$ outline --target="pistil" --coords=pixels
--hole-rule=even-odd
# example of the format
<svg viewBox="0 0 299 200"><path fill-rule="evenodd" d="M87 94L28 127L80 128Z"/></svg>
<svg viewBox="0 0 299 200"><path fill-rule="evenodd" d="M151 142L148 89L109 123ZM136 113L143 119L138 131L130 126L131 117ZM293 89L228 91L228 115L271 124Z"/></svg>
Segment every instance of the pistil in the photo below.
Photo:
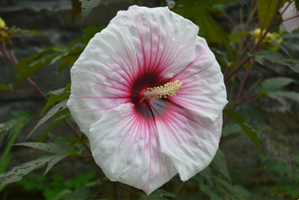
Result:
<svg viewBox="0 0 299 200"><path fill-rule="evenodd" d="M182 84L179 80L175 80L177 81L167 83L163 86L159 86L151 88L147 88L147 91L144 92L144 99L145 97L148 101L151 98L166 98L169 96L175 96L177 91L178 91Z"/></svg>

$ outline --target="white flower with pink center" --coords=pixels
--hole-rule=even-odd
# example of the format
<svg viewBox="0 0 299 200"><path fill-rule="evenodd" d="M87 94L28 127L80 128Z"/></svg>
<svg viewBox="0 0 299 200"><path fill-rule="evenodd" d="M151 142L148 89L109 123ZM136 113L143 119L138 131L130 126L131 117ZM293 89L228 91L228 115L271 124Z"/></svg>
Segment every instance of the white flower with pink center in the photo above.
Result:
<svg viewBox="0 0 299 200"><path fill-rule="evenodd" d="M282 14L282 18L283 20L282 25L285 30L290 33L299 28L299 12L296 7L295 2L285 2L285 3L281 9L280 8L280 12L284 12Z"/></svg>
<svg viewBox="0 0 299 200"><path fill-rule="evenodd" d="M190 21L170 11L167 7L151 8L132 6L126 11L119 11L106 28L92 38L82 54L71 69L71 78L72 82L71 93L68 105L72 115L82 131L86 134L89 139L93 156L96 162L111 181L118 181L143 190L148 194L161 186L178 173L182 181L186 181L209 165L217 151L222 128L222 110L227 103L225 86L223 80L223 76L214 55L208 47L204 39L197 36L199 28Z"/></svg>

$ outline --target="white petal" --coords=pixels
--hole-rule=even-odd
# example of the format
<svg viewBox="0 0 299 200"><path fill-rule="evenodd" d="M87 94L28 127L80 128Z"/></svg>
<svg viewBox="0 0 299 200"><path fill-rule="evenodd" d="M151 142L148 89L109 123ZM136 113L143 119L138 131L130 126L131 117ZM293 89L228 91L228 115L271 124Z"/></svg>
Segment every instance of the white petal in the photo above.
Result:
<svg viewBox="0 0 299 200"><path fill-rule="evenodd" d="M126 11L119 11L116 17L111 20L110 24L115 24L120 27L128 27L130 32L131 38L135 48L138 61L140 66L142 66L147 71L154 70L160 72L163 77L170 78L185 68L188 64L194 60L195 54L194 56L195 43L198 32L198 27L190 21L170 11L167 7L151 8L132 6Z"/></svg>
<svg viewBox="0 0 299 200"><path fill-rule="evenodd" d="M286 2L282 8L281 7L280 12L283 12L284 10L286 11L282 14L282 19L287 21L284 21L282 24L285 29L286 30L290 33L299 28L299 15L299 11L296 9L295 2L291 2L290 6L287 5L290 3L288 2ZM298 16L298 17L288 20L285 20L294 17L296 16ZM288 7L286 10L285 9L287 6L288 6Z"/></svg>
<svg viewBox="0 0 299 200"><path fill-rule="evenodd" d="M196 56L195 61L191 63L180 73L174 77L173 76L173 81L178 80L182 81L182 85L177 93L175 97L170 98L171 102L175 103L177 105L181 106L185 109L187 109L199 118L199 121L204 124L214 123L219 116L227 102L227 98L226 89L224 84L223 77L220 67L215 58L214 54L212 53L204 39L198 37L196 44Z"/></svg>
<svg viewBox="0 0 299 200"><path fill-rule="evenodd" d="M70 108L72 115L80 127L82 132L86 133L88 131L91 124L99 120L102 115L109 109L113 108L123 103L128 103L131 90L131 85L134 73L135 73L137 64L136 65L135 51L131 41L130 41L128 29L124 28L119 28L114 25L110 25L100 33L96 34L91 40L84 51L71 69L71 76L72 84L70 100L68 102L68 107Z"/></svg>
<svg viewBox="0 0 299 200"><path fill-rule="evenodd" d="M219 140L221 135L222 123L222 112L214 122L207 125L202 124L197 116L187 110L185 110L177 106L172 105L168 105L169 109L160 117L156 117L156 124L162 153L166 154L170 158L171 158L179 174L182 181L186 181L209 165L215 155L218 148Z"/></svg>
<svg viewBox="0 0 299 200"><path fill-rule="evenodd" d="M172 12L167 8L157 8L151 9L143 7L132 6L128 11L121 11L102 32L95 35L86 48L71 70L72 88L72 92L68 105L74 118L78 124L82 132L86 133L91 125L102 117L107 110L115 107L123 103L128 103L132 84L140 74L149 74L149 72L154 72L164 78L170 78L186 67L194 58L195 43L198 31L198 27L188 20Z"/></svg>
<svg viewBox="0 0 299 200"><path fill-rule="evenodd" d="M92 125L90 131L87 135L90 141L92 153L96 163L100 166L107 177L112 181L119 181L143 190L148 194L168 181L177 173L171 160L161 153L156 128L152 119L147 119L135 113L133 104L123 104L116 108L110 110L98 121Z"/></svg>

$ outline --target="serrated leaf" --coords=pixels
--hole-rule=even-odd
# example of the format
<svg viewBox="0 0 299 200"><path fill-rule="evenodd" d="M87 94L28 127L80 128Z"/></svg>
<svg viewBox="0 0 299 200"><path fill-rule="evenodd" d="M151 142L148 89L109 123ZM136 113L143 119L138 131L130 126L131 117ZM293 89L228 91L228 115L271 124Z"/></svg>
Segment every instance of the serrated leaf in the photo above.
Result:
<svg viewBox="0 0 299 200"><path fill-rule="evenodd" d="M56 114L67 108L67 100L65 100L55 105L44 117L40 120L39 121L37 124L29 134L25 140L26 141L36 129L46 122L46 121Z"/></svg>
<svg viewBox="0 0 299 200"><path fill-rule="evenodd" d="M58 145L62 148L63 148L65 152L75 152L75 153L79 152L79 150L74 144L69 142L63 137L59 137L52 134L49 135L51 139L54 143L54 144Z"/></svg>
<svg viewBox="0 0 299 200"><path fill-rule="evenodd" d="M9 91L13 88L12 87L11 85L4 84L0 84L0 90L5 90Z"/></svg>
<svg viewBox="0 0 299 200"><path fill-rule="evenodd" d="M48 152L54 153L58 155L64 154L68 154L69 152L62 146L58 144L53 143L53 144L42 143L38 142L28 142L24 143L17 143L13 145L19 146L30 147L36 149L42 150Z"/></svg>
<svg viewBox="0 0 299 200"><path fill-rule="evenodd" d="M262 51L256 52L254 55L255 60L262 65L264 65L264 59L265 59L273 63L274 63L286 66L293 70L294 72L299 73L299 60L295 59L286 58L286 57L275 51L264 50Z"/></svg>
<svg viewBox="0 0 299 200"><path fill-rule="evenodd" d="M10 138L10 134L11 135L20 128L21 125L22 127L26 124L32 119L34 118L34 115L27 111L23 111L15 110L10 112L17 118L16 118L0 124L0 145L5 137L6 137ZM20 129L19 131L21 131Z"/></svg>
<svg viewBox="0 0 299 200"><path fill-rule="evenodd" d="M61 72L64 68L73 66L73 65L78 58L81 53L82 53L83 49L81 46L72 47L74 46L68 48L68 49L63 55L59 61L59 71Z"/></svg>
<svg viewBox="0 0 299 200"><path fill-rule="evenodd" d="M75 145L67 141L64 137L60 137L50 134L50 137L52 141L52 143L48 144L49 143L34 142L18 143L13 145L29 147L36 149L42 150L47 152L54 153L58 155L67 155L71 153L75 153L80 154L82 153Z"/></svg>
<svg viewBox="0 0 299 200"><path fill-rule="evenodd" d="M257 5L258 9L258 16L261 32L262 33L265 28L270 24L272 18L273 18L278 2L278 0L259 0Z"/></svg>
<svg viewBox="0 0 299 200"><path fill-rule="evenodd" d="M15 167L10 171L0 174L0 185L4 185L10 183L16 182L21 180L23 176L24 176L29 173L35 169L44 165L48 163L48 165L52 166L59 161L64 158L62 155L46 155L48 156L43 156L35 160L21 164L21 165Z"/></svg>
<svg viewBox="0 0 299 200"><path fill-rule="evenodd" d="M44 174L45 174L57 163L64 158L69 155L78 155L82 154L82 150L81 152L76 146L69 142L64 138L55 136L50 134L50 137L53 142L51 144L45 143L35 142L19 143L14 145L29 147L41 150L52 153L56 153L54 154L58 155L49 162Z"/></svg>
<svg viewBox="0 0 299 200"><path fill-rule="evenodd" d="M297 81L291 78L285 77L277 77L275 78L271 78L267 79L261 83L260 90L261 91L269 92L270 91L274 91L282 87L294 82L298 82Z"/></svg>
<svg viewBox="0 0 299 200"><path fill-rule="evenodd" d="M249 137L254 144L257 150L259 150L259 140L257 136L257 133L255 129L249 125L247 123L243 117L238 113L232 110L226 109L224 109L224 113L229 116L232 120L236 122Z"/></svg>
<svg viewBox="0 0 299 200"><path fill-rule="evenodd" d="M61 155L57 155L51 159L48 163L47 167L44 173L44 175L46 175L52 167L68 155L69 154L63 154Z"/></svg>
<svg viewBox="0 0 299 200"><path fill-rule="evenodd" d="M231 183L231 180L230 175L228 170L227 165L226 159L224 153L219 149L218 149L214 158L212 162L215 164L219 172L221 172Z"/></svg>
<svg viewBox="0 0 299 200"><path fill-rule="evenodd" d="M82 11L82 15L81 13L82 22L84 21L89 14L93 8L97 7L101 1L102 0L79 0L81 3Z"/></svg>
<svg viewBox="0 0 299 200"><path fill-rule="evenodd" d="M18 67L17 74L16 72L17 80L18 84L19 84L23 81L29 76L33 73L47 65L52 64L59 60L62 57L65 50L63 47L54 47L52 48L48 48L36 54L34 54L24 59L17 65Z"/></svg>
<svg viewBox="0 0 299 200"><path fill-rule="evenodd" d="M25 125L26 123L22 121L19 123L14 127L14 131L11 131L11 132L8 143L7 143L3 152L2 153L0 161L0 173L4 172L5 171L7 166L9 162L11 157L10 154L11 149L14 142L21 131ZM3 138L1 135L1 141L2 143Z"/></svg>
<svg viewBox="0 0 299 200"><path fill-rule="evenodd" d="M51 121L50 125L48 125L48 126L40 137L39 136L38 142L43 142L50 131L59 124L66 119L70 117L71 117L70 111L67 109L65 110L60 113L59 114L56 118Z"/></svg>

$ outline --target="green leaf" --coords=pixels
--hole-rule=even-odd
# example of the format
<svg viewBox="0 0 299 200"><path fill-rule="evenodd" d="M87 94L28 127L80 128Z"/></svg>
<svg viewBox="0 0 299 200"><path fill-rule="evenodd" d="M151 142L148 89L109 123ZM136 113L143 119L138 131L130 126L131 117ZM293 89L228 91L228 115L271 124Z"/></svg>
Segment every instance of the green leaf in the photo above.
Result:
<svg viewBox="0 0 299 200"><path fill-rule="evenodd" d="M12 28L9 30L11 34L17 33L28 34L33 34L43 36L47 35L37 30L26 30L18 28Z"/></svg>
<svg viewBox="0 0 299 200"><path fill-rule="evenodd" d="M229 61L234 61L234 56L231 45L229 43L229 39L226 33L223 29L220 24L215 21L212 16L208 9L209 8L216 3L222 4L230 2L230 1L205 0L204 0L202 1L185 1L177 2L177 6L171 11L173 11L189 19L199 26L199 35L205 38L209 44L221 44L225 47L227 55Z"/></svg>
<svg viewBox="0 0 299 200"><path fill-rule="evenodd" d="M61 73L61 70L65 68L70 66L71 67L75 62L78 58L81 53L82 53L83 49L81 46L72 47L74 46L68 48L68 49L63 55L59 61L59 70Z"/></svg>
<svg viewBox="0 0 299 200"><path fill-rule="evenodd" d="M45 172L44 174L46 174L54 165L67 156L71 154L74 155L81 155L83 152L79 150L76 146L69 142L64 138L55 136L50 134L50 137L53 142L51 144L45 143L36 142L20 143L14 145L29 147L41 150L52 153L54 153L59 157L56 157L49 162Z"/></svg>
<svg viewBox="0 0 299 200"><path fill-rule="evenodd" d="M71 117L70 111L67 109L65 110L60 113L59 114L55 119L54 118L40 137L39 136L38 142L43 142L47 136L50 131L59 124L66 119L70 117Z"/></svg>
<svg viewBox="0 0 299 200"><path fill-rule="evenodd" d="M17 80L18 84L19 84L23 81L29 76L33 73L47 65L52 64L59 60L63 55L63 53L65 49L61 47L54 47L52 48L48 48L36 54L34 54L26 58L20 62L19 61L18 67L17 74L16 72Z"/></svg>
<svg viewBox="0 0 299 200"><path fill-rule="evenodd" d="M83 43L86 44L89 42L92 37L94 37L95 34L99 32L106 27L104 26L91 26L87 27L82 30L85 34L85 36L83 38Z"/></svg>
<svg viewBox="0 0 299 200"><path fill-rule="evenodd" d="M0 90L5 90L9 91L12 90L12 86L10 85L4 84L0 84Z"/></svg>
<svg viewBox="0 0 299 200"><path fill-rule="evenodd" d="M28 162L22 164L13 168L11 171L0 174L0 185L4 185L10 183L16 182L21 180L23 176L24 176L29 173L35 169L40 167L48 163L48 165L52 165L63 159L66 155L46 155L48 156L43 156L35 160Z"/></svg>
<svg viewBox="0 0 299 200"><path fill-rule="evenodd" d="M70 94L70 92L63 92L63 93L59 95L51 94L50 95L46 104L41 112L41 115L50 107L54 104L61 101L66 100L69 98Z"/></svg>
<svg viewBox="0 0 299 200"><path fill-rule="evenodd" d="M97 7L101 1L102 0L79 0L81 3L82 10L82 14L81 19L82 17L82 22L84 21L89 14L93 8Z"/></svg>
<svg viewBox="0 0 299 200"><path fill-rule="evenodd" d="M73 144L67 141L65 138L56 136L51 134L50 133L50 137L53 142L50 144L46 143L34 142L18 143L13 145L15 145L29 147L36 149L42 150L47 152L54 153L58 155L67 155L70 153L74 153L81 154L82 152Z"/></svg>
<svg viewBox="0 0 299 200"><path fill-rule="evenodd" d="M54 153L58 155L64 154L68 154L68 151L63 148L64 147L60 145L55 143L51 144L36 142L28 142L24 143L17 143L13 145L19 146L30 147L36 149L42 150L48 152Z"/></svg>
<svg viewBox="0 0 299 200"><path fill-rule="evenodd" d="M206 168L198 174L203 177L204 177L215 190L216 190L212 180L212 171L210 167L206 167Z"/></svg>
<svg viewBox="0 0 299 200"><path fill-rule="evenodd" d="M215 193L215 189L209 184L205 184L203 177L202 179L198 178L197 180L199 183L199 190L205 194L210 198L208 199L215 200L221 200L223 198L221 194L220 195L218 191L217 193L217 189Z"/></svg>
<svg viewBox="0 0 299 200"><path fill-rule="evenodd" d="M71 83L68 83L65 87L58 89L54 91L49 92L49 94L53 94L57 96L62 94L64 92L69 92L70 91Z"/></svg>
<svg viewBox="0 0 299 200"><path fill-rule="evenodd" d="M266 79L266 80L262 82L259 90L265 92L274 91L282 87L294 82L298 82L297 81L291 78L285 77L275 77L277 78L272 78Z"/></svg>
<svg viewBox="0 0 299 200"><path fill-rule="evenodd" d="M30 113L26 111L13 111L13 116L14 114L17 118L18 119L11 120L8 122L4 123L3 129L0 128L0 146L4 137L8 136L9 139L1 156L0 163L0 173L3 173L6 169L8 165L11 158L11 154L10 153L12 146L16 139L19 134L23 128L34 116ZM4 189L5 186L0 186L0 191Z"/></svg>
<svg viewBox="0 0 299 200"><path fill-rule="evenodd" d="M53 142L58 145L62 148L63 148L64 151L69 153L72 152L76 153L80 152L81 153L77 147L72 143L68 142L64 137L59 137L52 134L50 134L50 137Z"/></svg>
<svg viewBox="0 0 299 200"><path fill-rule="evenodd" d="M206 39L209 43L221 44L225 47L228 58L229 61L233 61L234 57L231 45L229 43L229 39L227 35L223 29L212 17L210 13L205 10L201 9L203 10L199 10L195 20L195 23L200 27L200 31L199 35L200 35Z"/></svg>
<svg viewBox="0 0 299 200"><path fill-rule="evenodd" d="M297 10L298 12L299 10L299 1L297 0L295 0L295 6Z"/></svg>
<svg viewBox="0 0 299 200"><path fill-rule="evenodd" d="M231 180L230 175L228 170L227 165L226 159L224 153L219 149L218 149L214 158L212 162L214 163L212 164L215 164L219 172L221 172L231 183Z"/></svg>
<svg viewBox="0 0 299 200"><path fill-rule="evenodd" d="M146 198L146 199L151 200L168 200L167 196L168 197L171 197L176 198L176 195L166 191L162 189L158 189L154 191L151 195Z"/></svg>
<svg viewBox="0 0 299 200"><path fill-rule="evenodd" d="M258 17L261 30L261 34L265 28L269 25L274 15L276 8L278 4L278 0L259 0L257 5L258 7Z"/></svg>
<svg viewBox="0 0 299 200"><path fill-rule="evenodd" d="M15 131L17 131L31 120L35 117L28 111L24 111L14 110L15 111L11 111L11 112L16 118L0 124L0 145L5 137L6 137L10 138L13 133L14 135Z"/></svg>
<svg viewBox="0 0 299 200"><path fill-rule="evenodd" d="M290 69L297 73L299 73L299 60L295 59L286 58L286 57L275 51L264 50L262 51L256 52L254 55L255 60L262 65L264 65L264 59L265 59L271 62L289 67Z"/></svg>
<svg viewBox="0 0 299 200"><path fill-rule="evenodd" d="M235 185L233 186L231 185L226 181L219 179L217 181L218 184L216 185L217 187L217 191L219 191L219 193L224 195L226 197L223 199L230 199L234 200L245 199L249 199L251 196L250 191L249 193L246 189L239 185Z"/></svg>
<svg viewBox="0 0 299 200"><path fill-rule="evenodd" d="M65 100L55 105L44 117L40 120L39 121L37 124L29 134L25 140L27 140L35 130L43 124L49 119L56 114L62 111L67 108L67 100Z"/></svg>
<svg viewBox="0 0 299 200"><path fill-rule="evenodd" d="M238 38L241 37L248 36L252 34L248 31L242 31L240 32L234 33L228 36L230 41L231 41L239 45L242 45L242 41Z"/></svg>
<svg viewBox="0 0 299 200"><path fill-rule="evenodd" d="M297 101L299 102L299 93L295 92L283 91L274 91L272 92L268 92L267 95L272 98L275 99L280 98L278 97L282 97L287 98L292 100Z"/></svg>
<svg viewBox="0 0 299 200"><path fill-rule="evenodd" d="M55 200L69 200L73 199L84 200L91 199L89 198L91 190L87 187L81 187L72 191L70 190L64 190L52 199Z"/></svg>
<svg viewBox="0 0 299 200"><path fill-rule="evenodd" d="M213 188L211 184L207 184L205 183L203 178L198 176L195 180L199 182L199 187L200 191L207 195L211 200L220 200L224 199L235 200L246 199L250 199L251 195L246 189L239 185L232 185L228 182L218 177L214 176L213 177L214 185L216 189Z"/></svg>
<svg viewBox="0 0 299 200"><path fill-rule="evenodd" d="M216 4L221 4L228 5L229 2L234 2L238 0L178 0L175 8L179 7L191 7L189 6L201 7L210 8Z"/></svg>
<svg viewBox="0 0 299 200"><path fill-rule="evenodd" d="M249 137L254 144L257 150L259 150L259 140L257 136L257 133L255 129L249 125L247 123L243 117L238 113L232 110L226 109L224 109L224 113L227 115L240 126L243 130Z"/></svg>

